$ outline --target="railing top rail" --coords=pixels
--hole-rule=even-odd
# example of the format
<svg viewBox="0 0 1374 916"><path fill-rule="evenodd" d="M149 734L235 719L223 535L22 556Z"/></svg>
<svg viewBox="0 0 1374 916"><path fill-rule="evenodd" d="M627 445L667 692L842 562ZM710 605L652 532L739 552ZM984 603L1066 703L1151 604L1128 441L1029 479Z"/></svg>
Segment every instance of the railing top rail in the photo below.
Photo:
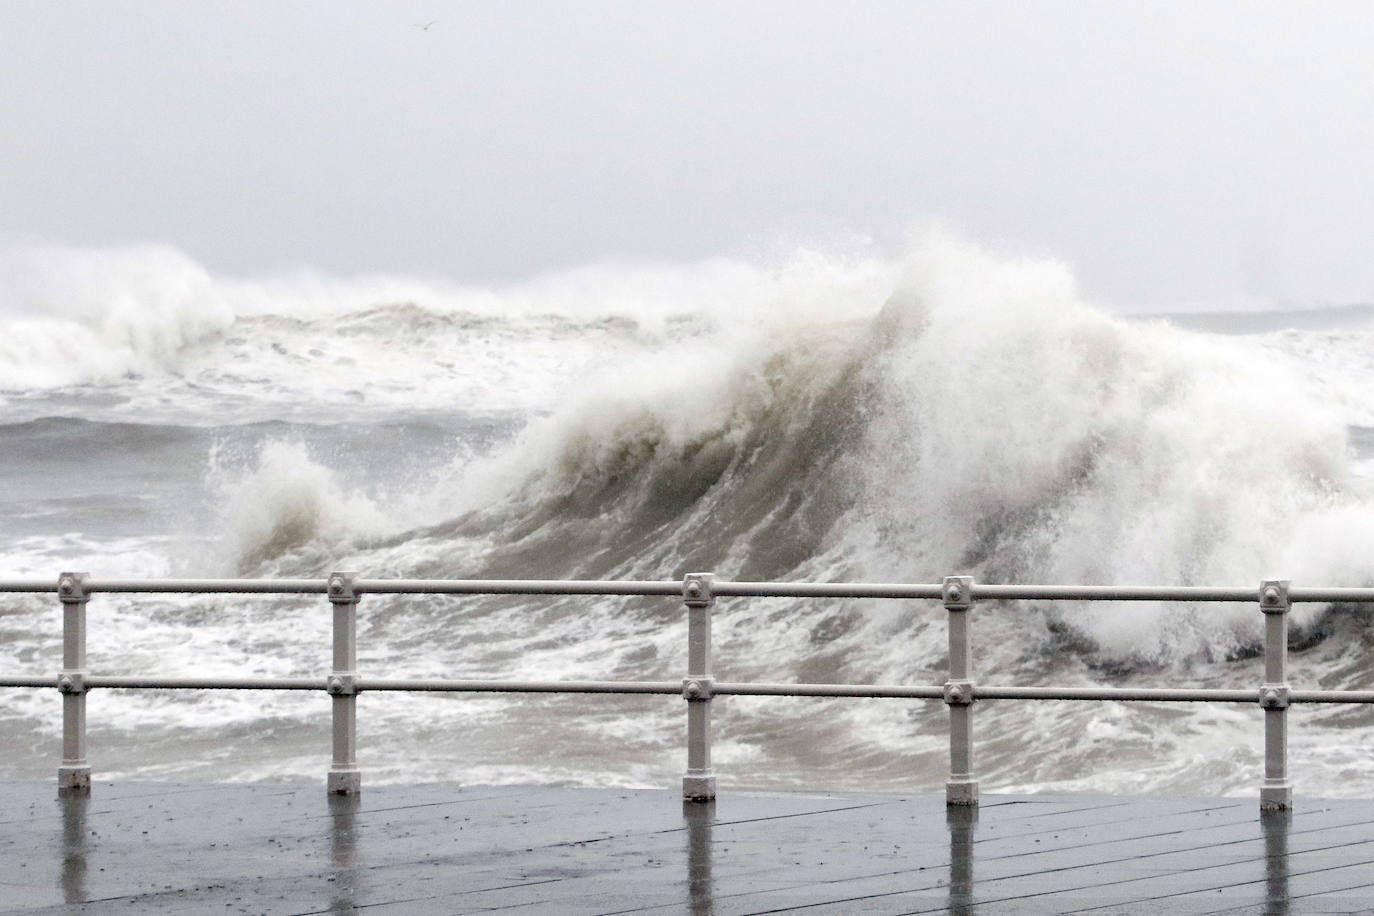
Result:
<svg viewBox="0 0 1374 916"><path fill-rule="evenodd" d="M357 578L352 585L355 594L479 595L484 594L640 596L682 596L682 580L553 580ZM973 583L971 598L977 600L1146 601L1183 602L1256 602L1257 587L1044 585L996 584ZM85 579L85 593L273 594L294 595L328 594L329 578ZM715 597L871 598L880 599L941 599L942 584L714 581L711 591ZM1374 603L1374 588L1293 588L1287 594L1292 603ZM57 593L57 579L0 579L0 593Z"/></svg>
<svg viewBox="0 0 1374 916"><path fill-rule="evenodd" d="M355 594L527 594L658 595L681 596L683 587L680 581L549 580L369 579L358 578L352 583ZM86 593L287 594L328 594L329 578L307 579L109 579L87 578L82 585ZM0 593L57 593L57 580L0 580Z"/></svg>
<svg viewBox="0 0 1374 916"><path fill-rule="evenodd" d="M170 593L207 594L211 593L324 594L327 590L327 579L247 579L109 579L87 578L83 584L85 592L134 593ZM57 580L22 579L18 580L0 580L0 593L59 593Z"/></svg>
<svg viewBox="0 0 1374 916"><path fill-rule="evenodd" d="M1255 602L1258 595L1258 587L1157 586L1004 585L974 583L971 594L975 600L1072 600L1095 601L1107 600L1126 601L1210 602Z"/></svg>

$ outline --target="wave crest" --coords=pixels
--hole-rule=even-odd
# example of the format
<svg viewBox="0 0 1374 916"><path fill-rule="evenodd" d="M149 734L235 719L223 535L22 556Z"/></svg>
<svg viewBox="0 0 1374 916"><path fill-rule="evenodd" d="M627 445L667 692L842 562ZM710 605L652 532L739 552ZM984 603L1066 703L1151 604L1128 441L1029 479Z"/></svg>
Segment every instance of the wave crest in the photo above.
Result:
<svg viewBox="0 0 1374 916"><path fill-rule="evenodd" d="M847 320L818 320L814 311L742 341L709 340L618 373L612 389L589 393L580 409L544 422L464 482L482 502L447 531L491 540L483 573L499 575L680 575L688 566L743 578L856 577L928 581L967 572L984 581L1203 584L1255 583L1279 569L1298 533L1335 509L1367 519L1374 507L1351 479L1344 420L1307 387L1295 364L1271 352L1260 360L1251 344L1105 316L1079 300L1069 273L1058 264L999 260L956 242L936 240L917 252L891 295ZM1094 605L1090 610L1042 608L1107 657L1153 659L1235 652L1258 638L1258 618L1247 609Z"/></svg>
<svg viewBox="0 0 1374 916"><path fill-rule="evenodd" d="M0 390L26 390L62 387L164 370L183 347L224 330L235 317L221 290L202 267L173 249L154 245L97 251L81 251L53 248L7 248L0 253Z"/></svg>
<svg viewBox="0 0 1374 916"><path fill-rule="evenodd" d="M253 466L234 469L212 454L210 479L219 499L223 549L236 575L266 574L288 560L294 568L326 561L339 544L361 536L383 534L395 529L378 505L365 494L348 490L331 470L312 459L304 444L268 439L260 445Z"/></svg>

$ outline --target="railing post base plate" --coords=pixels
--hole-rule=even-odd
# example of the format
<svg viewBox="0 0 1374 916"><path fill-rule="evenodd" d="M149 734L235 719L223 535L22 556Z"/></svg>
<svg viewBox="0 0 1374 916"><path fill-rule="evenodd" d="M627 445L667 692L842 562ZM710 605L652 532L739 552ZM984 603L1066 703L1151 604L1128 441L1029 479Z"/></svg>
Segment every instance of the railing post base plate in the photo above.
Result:
<svg viewBox="0 0 1374 916"><path fill-rule="evenodd" d="M361 771L357 768L351 769L332 770L328 773L327 784L327 792L331 795L353 796L361 793Z"/></svg>
<svg viewBox="0 0 1374 916"><path fill-rule="evenodd" d="M947 806L975 807L979 805L979 783L975 780L951 780L946 783L946 800Z"/></svg>
<svg viewBox="0 0 1374 916"><path fill-rule="evenodd" d="M716 797L716 780L714 775L689 775L683 777L683 797L685 801L698 802L714 801Z"/></svg>
<svg viewBox="0 0 1374 916"><path fill-rule="evenodd" d="M58 795L89 795L91 790L91 768L87 766L61 766L58 771Z"/></svg>
<svg viewBox="0 0 1374 916"><path fill-rule="evenodd" d="M1290 810L1292 806L1292 789L1291 784L1264 786L1260 788L1260 811L1275 811Z"/></svg>

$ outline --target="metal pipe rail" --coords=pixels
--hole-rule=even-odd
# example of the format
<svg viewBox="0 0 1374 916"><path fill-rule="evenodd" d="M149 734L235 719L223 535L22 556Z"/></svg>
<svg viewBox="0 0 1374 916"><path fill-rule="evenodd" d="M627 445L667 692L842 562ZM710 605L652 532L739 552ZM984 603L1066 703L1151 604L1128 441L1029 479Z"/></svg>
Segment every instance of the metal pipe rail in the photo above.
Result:
<svg viewBox="0 0 1374 916"><path fill-rule="evenodd" d="M641 581L623 580L353 579L354 594L495 595L681 596L684 583L677 580ZM1254 587L1163 586L996 585L972 583L970 600L1134 601L1253 603L1257 597ZM296 595L329 594L331 578L235 579L83 579L84 593L163 594L265 594ZM711 588L714 597L866 598L883 599L942 599L944 584L857 583L786 583L715 580ZM1289 588L1289 603L1374 603L1374 588L1300 588ZM33 579L0 579L0 593L60 594L61 582Z"/></svg>
<svg viewBox="0 0 1374 916"><path fill-rule="evenodd" d="M1262 809L1290 808L1292 791L1287 772L1287 708L1294 703L1374 703L1374 691L1292 690L1286 682L1287 614L1294 602L1374 603L1374 588L1291 588L1287 580L1265 580L1258 589L1234 588L977 584L969 577L947 577L939 584L733 582L716 580L712 574L689 574L681 581L480 580L367 579L339 571L323 579L95 579L81 573L64 573L56 580L0 580L0 594L55 594L63 607L64 663L57 676L0 676L0 688L58 688L64 703L63 757L58 776L59 793L89 793L91 770L86 758L85 697L91 689L221 689L326 691L333 701L332 762L326 785L332 794L356 794L362 787L356 756L356 696L361 691L463 692L679 695L688 703L688 766L682 782L685 799L709 800L717 794L710 756L711 699L717 695L923 699L943 700L950 712L950 774L945 794L949 805L978 805L978 782L974 776L972 714L976 700L1140 701L1257 703L1265 712L1265 777L1259 793ZM688 665L682 681L526 681L475 679L389 679L358 676L356 657L356 608L363 595L569 595L678 597L686 606L688 617ZM1265 680L1253 690L1230 689L986 686L974 682L968 621L978 600L1257 602L1265 620ZM86 668L86 609L91 596L100 593L325 595L333 611L333 664L328 676L309 678L216 678L96 675ZM946 682L935 685L873 685L716 682L711 673L711 607L721 597L863 598L941 601L948 616L949 670Z"/></svg>

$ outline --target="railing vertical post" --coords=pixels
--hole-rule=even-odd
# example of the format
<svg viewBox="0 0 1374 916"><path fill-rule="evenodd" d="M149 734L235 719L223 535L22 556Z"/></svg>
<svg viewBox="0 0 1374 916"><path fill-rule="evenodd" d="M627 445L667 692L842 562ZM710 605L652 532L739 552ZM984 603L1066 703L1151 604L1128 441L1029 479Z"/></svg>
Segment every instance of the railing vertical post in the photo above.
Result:
<svg viewBox="0 0 1374 916"><path fill-rule="evenodd" d="M1288 613L1291 605L1288 580L1266 580L1261 585L1259 593L1260 607L1265 619L1265 679L1259 693L1259 701L1265 716L1265 773L1260 792L1260 806L1263 811L1290 810L1292 802L1292 789L1287 770L1287 715L1289 704L1289 686L1286 679Z"/></svg>
<svg viewBox="0 0 1374 916"><path fill-rule="evenodd" d="M689 574L684 578L683 594L688 613L688 673L683 684L683 695L688 705L688 764L683 780L683 798L688 801L705 802L716 798L716 781L712 770L710 741L712 688L711 665L711 612L715 600L712 590L713 578L712 574Z"/></svg>
<svg viewBox="0 0 1374 916"><path fill-rule="evenodd" d="M971 678L971 653L968 630L968 616L973 604L973 579L967 576L944 578L942 594L948 620L949 660L949 678L944 686L944 700L950 711L950 777L946 785L947 806L976 806L980 803L978 781L973 778L972 705L975 698L974 682Z"/></svg>
<svg viewBox="0 0 1374 916"><path fill-rule="evenodd" d="M356 757L357 732L356 705L356 611L359 598L354 587L355 573L333 572L328 578L328 597L333 609L333 649L332 670L327 682L327 689L332 698L332 762L327 781L327 792L332 795L357 795L361 789L361 776Z"/></svg>
<svg viewBox="0 0 1374 916"><path fill-rule="evenodd" d="M86 714L87 618L88 595L85 585L86 573L61 573L58 583L58 593L63 609L63 667L58 679L58 687L63 697L63 756L58 772L58 795L86 795L90 792L91 770L87 760Z"/></svg>

